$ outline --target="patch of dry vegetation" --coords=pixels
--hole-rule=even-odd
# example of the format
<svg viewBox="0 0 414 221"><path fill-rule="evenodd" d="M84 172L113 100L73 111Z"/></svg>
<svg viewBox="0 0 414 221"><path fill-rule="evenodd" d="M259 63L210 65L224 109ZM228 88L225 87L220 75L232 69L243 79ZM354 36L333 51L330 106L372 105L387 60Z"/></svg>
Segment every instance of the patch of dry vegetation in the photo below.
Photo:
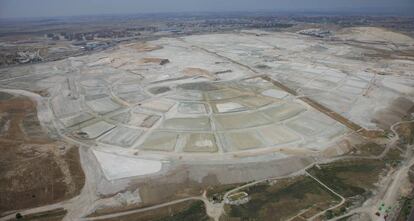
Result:
<svg viewBox="0 0 414 221"><path fill-rule="evenodd" d="M80 165L78 149L74 147L70 148L68 144L51 140L42 129L37 118L36 111L36 105L29 99L22 97L14 97L0 101L0 111L1 115L0 128L2 128L0 136L0 179L0 214L7 211L35 207L57 202L76 196L80 191L84 183L84 175ZM60 148L65 148L67 153L61 152Z"/></svg>

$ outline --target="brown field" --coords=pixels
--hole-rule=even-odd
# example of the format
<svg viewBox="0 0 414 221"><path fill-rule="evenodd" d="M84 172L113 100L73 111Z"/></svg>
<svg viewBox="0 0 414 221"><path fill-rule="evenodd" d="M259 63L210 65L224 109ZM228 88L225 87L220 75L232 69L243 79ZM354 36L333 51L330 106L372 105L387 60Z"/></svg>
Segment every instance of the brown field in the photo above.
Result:
<svg viewBox="0 0 414 221"><path fill-rule="evenodd" d="M329 207L338 203L339 199L312 179L308 177L301 176L299 177L279 180L273 184L260 184L241 190L248 193L250 200L248 203L240 205L230 205L225 207L226 214L222 216L220 220L226 221L231 220L270 220L274 221L279 220L285 220L294 216L304 210L308 212L299 218L308 218Z"/></svg>
<svg viewBox="0 0 414 221"><path fill-rule="evenodd" d="M179 203L169 206L163 207L158 209L126 215L115 218L99 219L105 221L166 221L184 221L182 220L191 221L207 221L212 220L205 214L205 207L203 202L197 201L188 201Z"/></svg>
<svg viewBox="0 0 414 221"><path fill-rule="evenodd" d="M385 147L376 143L372 142L368 142L368 143L359 144L354 146L352 155L361 156L377 156L381 154L385 149Z"/></svg>
<svg viewBox="0 0 414 221"><path fill-rule="evenodd" d="M0 100L0 149L1 153L0 158L0 214L8 211L41 206L71 198L78 194L84 183L84 175L79 162L79 155L77 147L72 147L65 143L51 140L42 129L37 118L35 103L28 99L23 97L13 97ZM65 152L59 149L67 149Z"/></svg>
<svg viewBox="0 0 414 221"><path fill-rule="evenodd" d="M403 123L399 125L396 129L398 134L399 134L402 143L414 144L414 122L409 122L411 123Z"/></svg>

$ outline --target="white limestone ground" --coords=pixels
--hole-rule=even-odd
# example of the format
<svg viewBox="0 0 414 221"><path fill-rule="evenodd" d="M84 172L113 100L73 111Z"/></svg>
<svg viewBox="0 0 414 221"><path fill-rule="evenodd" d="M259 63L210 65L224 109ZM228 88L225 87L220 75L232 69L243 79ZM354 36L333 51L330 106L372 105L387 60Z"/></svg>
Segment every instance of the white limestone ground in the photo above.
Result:
<svg viewBox="0 0 414 221"><path fill-rule="evenodd" d="M94 100L88 101L86 103L94 112L102 114L114 111L120 108L120 105L117 104L107 97L103 98L97 99Z"/></svg>
<svg viewBox="0 0 414 221"><path fill-rule="evenodd" d="M255 68L265 63L270 68L256 72L267 74L289 87L314 99L322 104L368 128L372 127L372 114L368 106L377 105L366 95L377 96L374 92L384 77L378 77L374 79L370 69L375 69L377 65L364 62L364 69L357 68L363 63L347 58L353 53L363 54L362 49L355 50L352 46L332 44L291 33L266 33L259 36L244 34L218 34L184 37L179 40L167 38L147 43L147 47L157 49L137 52L134 44L104 54L104 58L100 58L92 62L93 68L83 71L92 74L102 80L93 80L82 75L85 97L97 96L86 103L93 112L106 115L117 111L116 106L107 101L123 100L133 111L128 118L112 118L121 125L143 128L142 134L125 134L116 142L127 143L141 152L150 151L165 152L165 154L185 154L188 149L186 145L187 133L214 133L219 152L228 153L253 148L281 147L285 144L305 148L322 150L329 146L330 141L337 139L349 132L343 125L332 123L332 119L321 116L314 116L314 110L298 101L286 92L259 78L243 79L255 73L230 60ZM187 88L179 86L186 83L211 81L210 76L191 76L185 71L190 69L212 74L228 69L232 71L219 76L219 80L227 83L213 83ZM410 93L410 83L402 83L389 76L385 87ZM136 62L147 58L169 59L170 63L162 66L156 63ZM159 87L169 87L168 92L154 95L148 90ZM391 100L398 94L391 95L389 91L380 90L386 96L382 99ZM154 120L150 123L144 124L149 115L160 116L160 120ZM238 139L244 140L244 136L250 138L249 145L238 145ZM404 74L408 70L405 66L412 64L404 63ZM110 132L105 139L114 140L107 138L116 132ZM205 154L212 153L206 148Z"/></svg>
<svg viewBox="0 0 414 221"><path fill-rule="evenodd" d="M162 164L160 161L143 159L124 156L111 153L108 153L94 150L93 152L97 159L100 164L106 179L113 180L125 178L129 177L140 176L151 174L159 172L162 168Z"/></svg>
<svg viewBox="0 0 414 221"><path fill-rule="evenodd" d="M274 79L298 93L298 97L306 96L368 129L379 129L375 120L397 99L404 98L397 111L405 110L406 104L414 101L414 63L403 56L381 58L381 56L370 58L368 54L379 53L374 49L389 50L409 50L414 48L414 42L411 38L380 29L357 28L343 30L335 34L330 41L292 33L276 32L261 32L256 36L245 32L188 36L177 38L166 38L144 43L129 43L107 51L45 64L33 65L37 68L19 67L7 69L0 77L1 82L10 89L46 88L50 94L49 104L57 129L77 142L90 146L101 145L111 152L130 156L125 163L137 156L149 160L158 159L187 162L202 162L253 161L281 153L281 149L300 156L319 153L349 134L348 128L324 115L287 92L258 76L265 75ZM96 157L106 171L114 170L107 157ZM141 175L146 173L133 173L134 162L124 168L129 171L125 176ZM153 88L169 88L164 93L150 93ZM142 62L167 58L170 62L162 65L158 62ZM77 132L85 132L87 137L71 136ZM115 173L108 172L110 179L116 179ZM18 80L25 73L31 76ZM342 44L347 39L352 41Z"/></svg>
<svg viewBox="0 0 414 221"><path fill-rule="evenodd" d="M219 113L231 112L239 110L242 108L244 108L245 107L240 104L232 102L227 102L229 103L220 103L216 105L217 108Z"/></svg>
<svg viewBox="0 0 414 221"><path fill-rule="evenodd" d="M82 109L80 101L76 100L73 100L66 98L62 96L59 96L52 100L52 104L53 110L56 116L62 117L66 117L78 114L82 111Z"/></svg>
<svg viewBox="0 0 414 221"><path fill-rule="evenodd" d="M187 102L183 102L179 104L178 110L180 113L187 114L207 114L207 111L205 105L201 103Z"/></svg>
<svg viewBox="0 0 414 221"><path fill-rule="evenodd" d="M164 99L159 99L161 100L153 100L146 102L145 102L140 106L143 108L145 108L151 110L157 111L164 112L164 113L168 111L175 103Z"/></svg>
<svg viewBox="0 0 414 221"><path fill-rule="evenodd" d="M100 142L123 147L129 147L134 144L134 143L139 137L142 133L142 130L124 127L122 126L118 126L112 130L101 138L100 137L99 142Z"/></svg>
<svg viewBox="0 0 414 221"><path fill-rule="evenodd" d="M269 89L262 92L263 95L275 98L282 99L288 95L288 93L281 90Z"/></svg>
<svg viewBox="0 0 414 221"><path fill-rule="evenodd" d="M81 113L64 118L61 118L60 121L66 126L64 127L69 127L80 124L81 123L92 119L94 117L90 114L85 112L81 112Z"/></svg>
<svg viewBox="0 0 414 221"><path fill-rule="evenodd" d="M104 121L100 121L96 123L85 127L81 129L81 133L82 132L86 133L87 138L92 139L98 138L101 135L111 130L116 126L111 124L110 124Z"/></svg>
<svg viewBox="0 0 414 221"><path fill-rule="evenodd" d="M354 135L347 127L325 115L300 100L302 96L310 98L367 129L379 129L381 124L376 121L385 119L390 123L400 119L414 101L414 62L405 56L397 54L398 50L414 50L414 40L406 36L375 28L352 28L339 31L329 41L293 33L253 31L234 33L198 35L175 38L166 38L144 43L129 43L110 50L60 61L1 69L0 85L5 88L36 91L47 90L51 96L44 98L36 96L39 106L39 119L43 125L56 128L57 134L77 145L82 145L88 153L81 154L82 164L87 174L87 184L84 189L90 193L79 198L82 203L74 206L96 209L141 204L140 190L133 189L135 184L148 178L163 182L205 182L207 176L214 175L220 184L243 183L268 177L281 176L301 170L320 156L336 156L347 152L343 139ZM275 79L298 94L294 96L258 76L265 76ZM152 93L154 88L169 87L165 93ZM169 63L162 65L149 59L169 59ZM115 196L96 200L101 194ZM392 55L382 56L384 51Z"/></svg>

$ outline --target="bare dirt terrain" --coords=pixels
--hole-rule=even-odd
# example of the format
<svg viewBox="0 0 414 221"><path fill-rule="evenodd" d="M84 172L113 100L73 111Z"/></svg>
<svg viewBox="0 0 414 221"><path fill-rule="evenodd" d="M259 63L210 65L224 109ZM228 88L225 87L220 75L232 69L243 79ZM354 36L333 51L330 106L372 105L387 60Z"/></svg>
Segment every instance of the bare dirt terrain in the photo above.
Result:
<svg viewBox="0 0 414 221"><path fill-rule="evenodd" d="M1 119L1 123L0 149L2 153L0 157L0 196L0 213L7 211L24 209L53 203L68 199L77 195L82 187L84 182L84 176L79 161L78 149L62 142L53 140L48 137L46 132L41 128L36 116L36 104L28 98L1 93L0 105Z"/></svg>

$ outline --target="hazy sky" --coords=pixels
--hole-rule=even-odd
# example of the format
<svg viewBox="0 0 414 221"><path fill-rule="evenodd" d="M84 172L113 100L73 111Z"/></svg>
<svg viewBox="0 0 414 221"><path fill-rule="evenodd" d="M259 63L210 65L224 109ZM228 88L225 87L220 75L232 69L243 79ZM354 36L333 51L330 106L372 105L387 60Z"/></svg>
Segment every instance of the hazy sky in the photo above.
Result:
<svg viewBox="0 0 414 221"><path fill-rule="evenodd" d="M407 12L412 11L414 16L414 0L0 0L0 18L13 17L40 17L81 15L139 13L166 12L181 12L204 11L243 11L266 10L340 10L377 9L383 10L389 8L393 11L403 9Z"/></svg>

